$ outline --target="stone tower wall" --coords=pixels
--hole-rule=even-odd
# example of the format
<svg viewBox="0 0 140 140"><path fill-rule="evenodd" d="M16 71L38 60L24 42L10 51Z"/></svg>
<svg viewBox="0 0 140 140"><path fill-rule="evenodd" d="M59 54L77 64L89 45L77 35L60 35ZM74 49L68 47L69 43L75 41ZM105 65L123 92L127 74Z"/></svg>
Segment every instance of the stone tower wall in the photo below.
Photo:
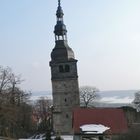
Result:
<svg viewBox="0 0 140 140"><path fill-rule="evenodd" d="M72 133L72 113L74 108L79 106L79 95L78 80L76 79L68 79L64 80L54 80L52 81L53 91L53 99L54 111L53 118L54 122L53 127L54 125L54 130L55 132L59 132L63 134L68 134Z"/></svg>

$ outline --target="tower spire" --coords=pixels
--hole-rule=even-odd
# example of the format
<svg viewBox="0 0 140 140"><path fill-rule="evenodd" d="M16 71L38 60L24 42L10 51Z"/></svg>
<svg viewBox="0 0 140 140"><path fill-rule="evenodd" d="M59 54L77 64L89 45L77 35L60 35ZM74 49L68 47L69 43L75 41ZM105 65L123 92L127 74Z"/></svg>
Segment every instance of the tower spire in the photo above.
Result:
<svg viewBox="0 0 140 140"><path fill-rule="evenodd" d="M58 0L58 6L61 6L61 2L62 1Z"/></svg>
<svg viewBox="0 0 140 140"><path fill-rule="evenodd" d="M54 31L55 37L55 41L64 40L62 41L67 41L67 30L65 25L63 21L63 16L64 14L61 6L61 2L62 1L58 0L58 7L56 13L57 21Z"/></svg>

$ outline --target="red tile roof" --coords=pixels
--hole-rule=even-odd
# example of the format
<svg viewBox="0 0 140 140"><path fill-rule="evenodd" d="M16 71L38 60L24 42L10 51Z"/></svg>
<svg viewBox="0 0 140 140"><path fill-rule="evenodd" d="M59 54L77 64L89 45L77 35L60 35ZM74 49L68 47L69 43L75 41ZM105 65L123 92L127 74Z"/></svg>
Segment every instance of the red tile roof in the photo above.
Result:
<svg viewBox="0 0 140 140"><path fill-rule="evenodd" d="M110 130L107 132L110 134L118 134L127 132L128 128L127 126L127 122L123 111L122 109L112 109L108 108L104 109L98 108L94 109L88 108L78 108L74 110L73 123L74 132L77 133L81 132L80 131L80 129L79 129L81 125L90 124L101 124L105 126L110 127Z"/></svg>

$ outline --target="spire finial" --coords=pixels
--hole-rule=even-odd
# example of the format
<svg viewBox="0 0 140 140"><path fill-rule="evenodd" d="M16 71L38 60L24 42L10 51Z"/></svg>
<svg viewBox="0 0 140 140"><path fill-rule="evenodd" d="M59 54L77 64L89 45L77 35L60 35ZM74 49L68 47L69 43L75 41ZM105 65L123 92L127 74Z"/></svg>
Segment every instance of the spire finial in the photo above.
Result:
<svg viewBox="0 0 140 140"><path fill-rule="evenodd" d="M58 6L62 5L61 4L61 1L59 0L58 1Z"/></svg>

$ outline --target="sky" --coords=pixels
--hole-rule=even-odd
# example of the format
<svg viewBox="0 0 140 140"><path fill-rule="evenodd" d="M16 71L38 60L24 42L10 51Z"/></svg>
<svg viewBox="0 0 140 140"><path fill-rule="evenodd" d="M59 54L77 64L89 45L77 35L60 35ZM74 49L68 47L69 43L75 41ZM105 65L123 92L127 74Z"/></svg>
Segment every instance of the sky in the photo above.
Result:
<svg viewBox="0 0 140 140"><path fill-rule="evenodd" d="M78 65L79 85L81 86L85 85L94 86L101 90L119 90L140 89L140 7L140 0L61 0L62 6L64 13L64 21L67 27L68 33L68 41L69 45L74 51L76 59L78 59ZM50 54L55 44L53 31L56 23L56 19L55 15L57 7L57 0L0 0L0 65L5 67L9 65L16 74L21 74L24 81L21 86L23 89L27 90L38 91L51 90L51 76L49 64L50 58Z"/></svg>

